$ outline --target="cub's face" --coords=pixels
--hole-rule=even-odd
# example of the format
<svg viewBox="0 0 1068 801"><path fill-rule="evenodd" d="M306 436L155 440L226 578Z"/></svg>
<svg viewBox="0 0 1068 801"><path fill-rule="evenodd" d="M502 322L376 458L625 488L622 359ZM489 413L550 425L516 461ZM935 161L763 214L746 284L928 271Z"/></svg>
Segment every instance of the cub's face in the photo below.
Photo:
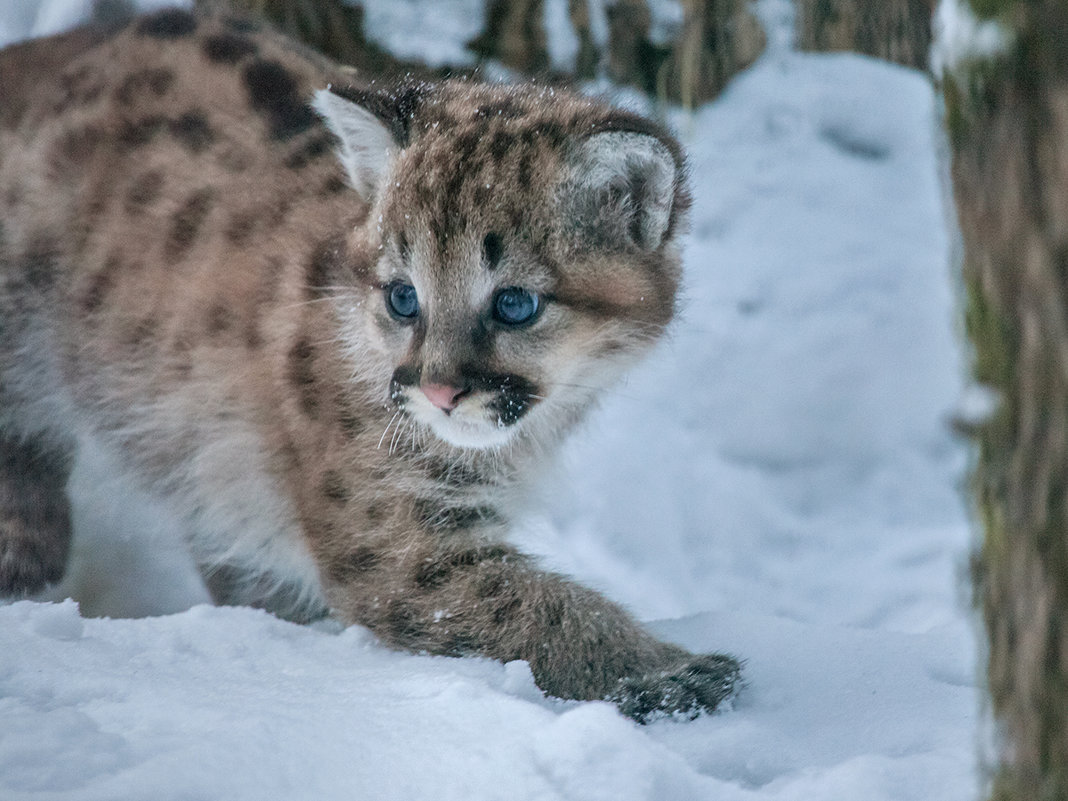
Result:
<svg viewBox="0 0 1068 801"><path fill-rule="evenodd" d="M523 432L535 437L570 424L625 368L657 339L672 316L677 285L676 219L685 203L676 156L658 135L611 122L614 112L583 99L557 95L549 102L542 90L445 85L420 100L400 138L375 103L321 92L315 103L340 141L339 151L354 187L372 204L367 224L355 234L374 259L359 321L365 328L354 339L373 351L356 357L375 371L397 413L443 441L462 448L498 448Z"/></svg>

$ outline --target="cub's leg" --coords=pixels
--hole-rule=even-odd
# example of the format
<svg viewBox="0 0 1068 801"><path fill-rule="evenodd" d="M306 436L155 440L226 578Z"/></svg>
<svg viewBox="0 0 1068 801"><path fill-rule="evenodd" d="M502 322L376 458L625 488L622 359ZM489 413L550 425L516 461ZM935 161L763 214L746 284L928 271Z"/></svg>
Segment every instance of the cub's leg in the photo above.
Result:
<svg viewBox="0 0 1068 801"><path fill-rule="evenodd" d="M70 455L63 450L48 447L38 440L23 440L0 432L0 597L23 597L37 592L62 578L70 548L71 532L70 508L65 489L70 470Z"/></svg>
<svg viewBox="0 0 1068 801"><path fill-rule="evenodd" d="M421 549L409 532L406 549L359 547L346 555L335 553L325 559L330 604L342 618L368 626L390 645L418 652L459 656L482 655L504 661L526 659L541 690L564 699L610 699L628 716L642 723L664 714L691 717L715 710L741 687L740 664L730 656L719 654L693 654L651 636L619 606L563 577L538 570L529 558L502 544L462 542L462 536Z"/></svg>

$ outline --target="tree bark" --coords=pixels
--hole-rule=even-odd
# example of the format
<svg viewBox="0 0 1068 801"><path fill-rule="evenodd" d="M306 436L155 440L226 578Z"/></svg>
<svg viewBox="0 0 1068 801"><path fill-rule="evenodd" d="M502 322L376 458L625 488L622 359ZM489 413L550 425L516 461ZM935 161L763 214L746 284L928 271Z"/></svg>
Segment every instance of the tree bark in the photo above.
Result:
<svg viewBox="0 0 1068 801"><path fill-rule="evenodd" d="M995 57L977 58L952 66L943 77L955 196L964 244L967 331L974 347L975 380L995 390L997 402L993 415L972 427L979 454L971 481L984 539L974 561L975 599L983 614L989 639L988 676L991 706L1002 739L992 797L1001 801L1049 801L1068 798L1068 37L1068 5L1061 0L970 0L979 15L997 18L1012 32L1006 49Z"/></svg>
<svg viewBox="0 0 1068 801"><path fill-rule="evenodd" d="M574 65L562 71L550 64L544 20L544 0L487 0L487 29L470 45L480 56L496 60L523 73L545 75L557 70L554 77L588 79L604 77L615 83L635 86L650 95L692 106L715 97L735 74L751 64L765 48L763 29L749 11L749 0L680 0L684 16L677 30L655 33L648 0L618 0L604 6L605 42L599 42L586 0L569 0L568 7L570 20L579 45Z"/></svg>
<svg viewBox="0 0 1068 801"><path fill-rule="evenodd" d="M931 39L931 19L935 0L798 0L798 38L801 49L816 51L853 51L881 58L906 66L927 69Z"/></svg>

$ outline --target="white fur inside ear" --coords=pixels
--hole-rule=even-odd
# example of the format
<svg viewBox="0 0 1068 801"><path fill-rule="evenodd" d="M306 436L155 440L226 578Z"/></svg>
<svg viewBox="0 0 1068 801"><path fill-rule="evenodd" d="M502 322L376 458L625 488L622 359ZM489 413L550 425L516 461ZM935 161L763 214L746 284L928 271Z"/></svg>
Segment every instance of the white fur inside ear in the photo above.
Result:
<svg viewBox="0 0 1068 801"><path fill-rule="evenodd" d="M669 224L676 190L676 163L667 147L653 136L633 132L614 131L595 134L585 139L571 160L568 190L578 202L574 207L578 213L593 218L601 216L591 205L622 197L621 209L632 215L624 228L634 243L645 249L654 250L660 246Z"/></svg>
<svg viewBox="0 0 1068 801"><path fill-rule="evenodd" d="M367 202L373 202L379 187L393 160L397 145L389 129L371 112L359 105L324 89L315 93L312 106L339 140L338 156L349 177L352 186Z"/></svg>

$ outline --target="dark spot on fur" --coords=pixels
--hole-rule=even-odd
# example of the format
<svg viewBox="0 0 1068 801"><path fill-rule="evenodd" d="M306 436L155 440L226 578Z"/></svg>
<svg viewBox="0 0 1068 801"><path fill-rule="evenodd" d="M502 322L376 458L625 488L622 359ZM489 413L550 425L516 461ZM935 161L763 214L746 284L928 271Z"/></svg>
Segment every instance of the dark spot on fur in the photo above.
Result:
<svg viewBox="0 0 1068 801"><path fill-rule="evenodd" d="M54 286L58 276L58 258L59 250L57 245L51 238L42 236L34 240L22 259L22 272L28 285L36 291L47 291Z"/></svg>
<svg viewBox="0 0 1068 801"><path fill-rule="evenodd" d="M324 473L321 490L323 496L330 501L335 503L342 504L348 501L350 496L349 488L342 475L337 470L328 470Z"/></svg>
<svg viewBox="0 0 1068 801"><path fill-rule="evenodd" d="M17 207L22 205L25 193L23 185L18 183L12 183L4 193L4 200L6 204L12 207Z"/></svg>
<svg viewBox="0 0 1068 801"><path fill-rule="evenodd" d="M162 173L156 170L150 170L136 178L125 195L125 208L128 214L133 215L142 212L144 208L158 199L161 193L164 181Z"/></svg>
<svg viewBox="0 0 1068 801"><path fill-rule="evenodd" d="M476 117L481 117L485 118L496 117L504 119L514 119L522 117L526 114L525 110L512 99L507 98L496 102L483 104L479 106L476 112Z"/></svg>
<svg viewBox="0 0 1068 801"><path fill-rule="evenodd" d="M284 162L286 168L297 170L302 169L314 160L330 153L331 140L325 136L315 136L288 156Z"/></svg>
<svg viewBox="0 0 1068 801"><path fill-rule="evenodd" d="M128 329L122 337L123 344L132 347L142 347L151 345L155 340L160 326L158 320L153 317L144 317Z"/></svg>
<svg viewBox="0 0 1068 801"><path fill-rule="evenodd" d="M441 655L460 658L482 654L484 647L480 644L480 640L476 634L459 631L450 632L441 644Z"/></svg>
<svg viewBox="0 0 1068 801"><path fill-rule="evenodd" d="M439 531L455 531L467 529L483 524L498 524L503 521L498 512L491 507L448 506L437 500L419 499L415 501L415 511L420 523L428 529Z"/></svg>
<svg viewBox="0 0 1068 801"><path fill-rule="evenodd" d="M458 137L454 148L455 165L452 175L445 188L444 197L450 199L458 196L464 183L472 171L471 166L468 162L477 148L481 140L481 135L477 133L469 133Z"/></svg>
<svg viewBox="0 0 1068 801"><path fill-rule="evenodd" d="M309 106L303 101L297 80L283 65L274 61L256 60L247 66L244 72L244 79L252 106L268 123L271 137L278 140L288 139L308 129L316 123L317 117Z"/></svg>
<svg viewBox="0 0 1068 801"><path fill-rule="evenodd" d="M514 618L522 608L523 604L523 598L517 595L501 602L494 610L493 615L493 619L496 624L503 624Z"/></svg>
<svg viewBox="0 0 1068 801"><path fill-rule="evenodd" d="M486 545L443 553L427 559L414 571L413 579L417 587L424 590L434 589L448 582L456 571L474 567L485 563L498 562L512 555L509 549L501 545Z"/></svg>
<svg viewBox="0 0 1068 801"><path fill-rule="evenodd" d="M287 217L293 205L294 199L299 194L299 186L293 186L288 194L282 196L276 199L273 207L268 209L269 218L267 218L268 228L272 229L276 227L281 226Z"/></svg>
<svg viewBox="0 0 1068 801"><path fill-rule="evenodd" d="M190 35L196 30L197 24L196 18L189 12L178 9L165 9L143 18L136 28L139 34L161 39L169 39L178 38Z"/></svg>
<svg viewBox="0 0 1068 801"><path fill-rule="evenodd" d="M559 628L562 624L565 616L566 610L564 602L557 597L553 597L547 596L539 606L538 611L541 617L541 622L547 631Z"/></svg>
<svg viewBox="0 0 1068 801"><path fill-rule="evenodd" d="M88 285L80 300L81 309L87 314L95 313L103 304L114 285L114 276L120 265L118 257L112 255L105 263L103 267L91 277Z"/></svg>
<svg viewBox="0 0 1068 801"><path fill-rule="evenodd" d="M262 346L263 340L257 320L251 320L246 327L244 336L245 346L251 350L256 350Z"/></svg>
<svg viewBox="0 0 1068 801"><path fill-rule="evenodd" d="M133 149L148 144L166 124L166 119L159 115L149 115L133 121L128 120L123 123L117 134L117 140L122 149Z"/></svg>
<svg viewBox="0 0 1068 801"><path fill-rule="evenodd" d="M231 15L224 18L224 24L228 29L237 33L253 33L262 29L262 25L254 19L249 17Z"/></svg>
<svg viewBox="0 0 1068 801"><path fill-rule="evenodd" d="M339 393L337 400L337 418L338 424L345 436L349 439L353 439L364 431L366 427L356 407L351 404L348 399L343 393Z"/></svg>
<svg viewBox="0 0 1068 801"><path fill-rule="evenodd" d="M329 572L332 579L342 584L356 580L377 568L382 561L382 557L380 553L368 546L358 546L340 559L332 563L329 568Z"/></svg>
<svg viewBox="0 0 1068 801"><path fill-rule="evenodd" d="M229 172L238 173L246 171L253 163L252 157L247 150L231 143L226 147L218 149L215 155L217 163Z"/></svg>
<svg viewBox="0 0 1068 801"><path fill-rule="evenodd" d="M525 145L533 145L537 139L545 139L551 147L556 148L560 147L567 139L567 134L563 127L558 123L551 121L543 121L528 129L521 135L521 139Z"/></svg>
<svg viewBox="0 0 1068 801"><path fill-rule="evenodd" d="M146 90L158 98L166 94L172 85L175 77L172 70L163 68L150 68L131 73L122 82L115 91L114 97L122 106L130 106L138 95Z"/></svg>
<svg viewBox="0 0 1068 801"><path fill-rule="evenodd" d="M169 128L172 135L187 149L192 153L200 153L212 144L215 139L215 134L203 112L197 108L189 111L170 123Z"/></svg>
<svg viewBox="0 0 1068 801"><path fill-rule="evenodd" d="M521 190L525 190L529 189L531 181L531 154L525 151L520 158L517 179L518 186Z"/></svg>
<svg viewBox="0 0 1068 801"><path fill-rule="evenodd" d="M172 217L171 226L164 248L165 257L173 263L178 261L184 256L195 240L214 203L215 193L213 189L205 188L192 193Z"/></svg>
<svg viewBox="0 0 1068 801"><path fill-rule="evenodd" d="M242 59L258 52L258 47L252 40L238 33L223 33L207 37L203 43L203 51L209 60L218 63L235 64Z"/></svg>
<svg viewBox="0 0 1068 801"><path fill-rule="evenodd" d="M55 147L57 161L62 162L64 166L84 164L93 156L102 138L100 130L93 126L86 126L65 132L58 140ZM56 165L61 172L65 172L62 166Z"/></svg>
<svg viewBox="0 0 1068 801"><path fill-rule="evenodd" d="M395 599L388 602L385 617L385 623L391 639L402 642L410 642L426 634L427 628L425 622L418 613L415 606L405 600Z"/></svg>
<svg viewBox="0 0 1068 801"><path fill-rule="evenodd" d="M337 175L333 175L324 183L320 193L320 197L328 197L339 193L346 189L346 184L342 178Z"/></svg>
<svg viewBox="0 0 1068 801"><path fill-rule="evenodd" d="M381 504L373 503L366 509L366 516L369 523L376 525L382 522L386 517L387 512L383 509Z"/></svg>
<svg viewBox="0 0 1068 801"><path fill-rule="evenodd" d="M289 379L300 395L302 410L310 417L316 417L319 410L319 398L316 388L316 381L313 368L314 364L315 352L313 347L307 339L301 338L290 349L288 357L289 369Z"/></svg>
<svg viewBox="0 0 1068 801"><path fill-rule="evenodd" d="M501 575L499 570L488 570L480 574L475 585L476 596L482 599L491 598L499 595L505 586L505 578Z"/></svg>
<svg viewBox="0 0 1068 801"><path fill-rule="evenodd" d="M499 162L507 156L514 145L515 140L513 135L504 131L497 131L494 135L490 145L490 152L492 157Z"/></svg>
<svg viewBox="0 0 1068 801"><path fill-rule="evenodd" d="M207 314L206 325L207 333L211 336L217 336L224 333L232 328L234 321L234 315L232 310L226 305L222 303L215 303L209 309Z"/></svg>
<svg viewBox="0 0 1068 801"><path fill-rule="evenodd" d="M457 488L469 487L478 484L493 484L492 480L487 478L477 469L460 461L453 461L442 459L435 459L426 463L426 469L431 478L450 487Z"/></svg>
<svg viewBox="0 0 1068 801"><path fill-rule="evenodd" d="M259 215L250 210L235 213L226 229L226 237L234 245L244 245L248 240L256 228L259 220Z"/></svg>

